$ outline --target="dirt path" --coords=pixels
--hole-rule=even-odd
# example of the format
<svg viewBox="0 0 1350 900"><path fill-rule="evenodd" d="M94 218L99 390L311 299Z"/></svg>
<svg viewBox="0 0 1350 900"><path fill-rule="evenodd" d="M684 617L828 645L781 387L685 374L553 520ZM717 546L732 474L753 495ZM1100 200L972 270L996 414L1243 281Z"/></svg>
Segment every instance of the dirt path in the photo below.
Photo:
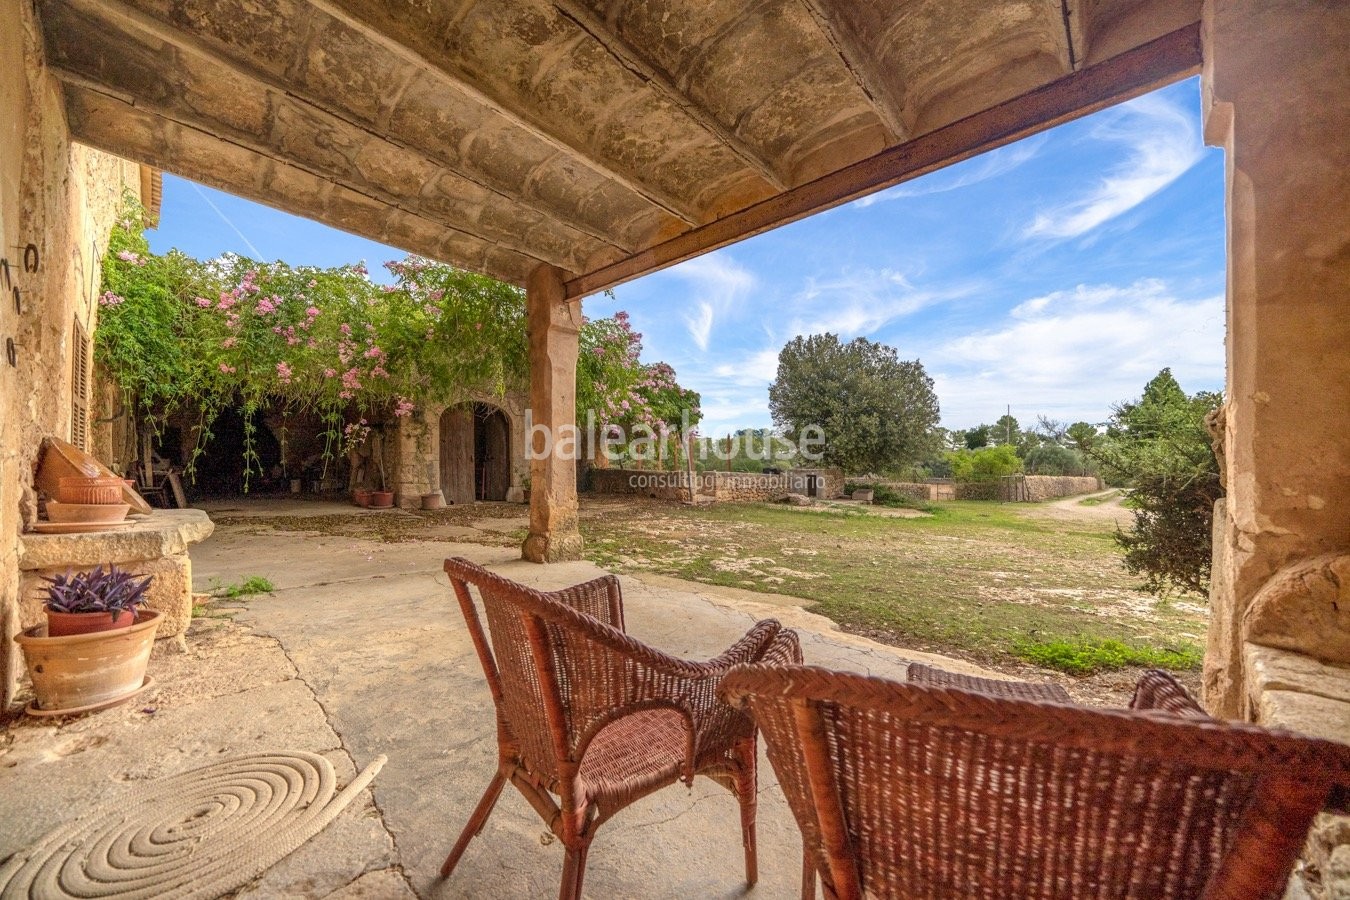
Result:
<svg viewBox="0 0 1350 900"><path fill-rule="evenodd" d="M1132 511L1121 504L1125 494L1117 488L1097 493L1070 497L1039 505L1027 507L1029 512L1052 518L1069 521L1114 522L1122 526L1128 525L1132 519ZM1094 498L1102 498L1098 503L1083 503Z"/></svg>

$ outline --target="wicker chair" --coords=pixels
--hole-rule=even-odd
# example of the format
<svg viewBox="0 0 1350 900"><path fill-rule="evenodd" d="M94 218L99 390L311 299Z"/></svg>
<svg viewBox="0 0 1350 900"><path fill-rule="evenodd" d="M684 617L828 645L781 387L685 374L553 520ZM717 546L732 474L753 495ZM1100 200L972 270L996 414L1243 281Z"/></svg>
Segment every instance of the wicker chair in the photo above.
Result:
<svg viewBox="0 0 1350 900"><path fill-rule="evenodd" d="M1072 703L1069 693L1061 686L1056 684L992 679L954 673L938 668L919 663L911 663L907 669L906 678L910 682L977 692L1012 699L1047 702Z"/></svg>
<svg viewBox="0 0 1350 900"><path fill-rule="evenodd" d="M704 774L730 790L739 799L747 883L757 881L755 832L757 733L752 721L717 695L722 675L736 664L761 661L776 664L800 663L801 651L795 634L771 620L761 621L720 657L701 663L673 658L626 635L619 581L611 575L553 593L532 590L459 558L444 562L483 668L496 709L499 768L442 867L441 875L448 878L473 836L480 832L508 780L518 788L566 849L560 898L580 897L587 853L598 827L625 806L663 787ZM487 621L486 632L468 587L477 586Z"/></svg>
<svg viewBox="0 0 1350 900"><path fill-rule="evenodd" d="M764 734L768 755L804 836L803 897L813 898L817 871L827 897L962 898L1203 898L1213 900L1280 898L1311 821L1336 785L1350 782L1350 747L1250 726L1179 717L1171 713L1106 710L1019 700L804 667L751 665L726 675L722 689L730 702L748 708Z"/></svg>

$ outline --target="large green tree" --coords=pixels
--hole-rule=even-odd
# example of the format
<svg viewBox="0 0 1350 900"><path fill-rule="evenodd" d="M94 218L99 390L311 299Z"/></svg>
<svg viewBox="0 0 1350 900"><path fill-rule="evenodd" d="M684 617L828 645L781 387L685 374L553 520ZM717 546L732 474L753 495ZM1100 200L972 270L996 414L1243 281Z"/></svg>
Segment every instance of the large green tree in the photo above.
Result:
<svg viewBox="0 0 1350 900"><path fill-rule="evenodd" d="M1125 551L1125 565L1131 573L1144 575L1146 587L1159 593L1170 588L1201 594L1208 592L1211 558L1211 536L1214 502L1223 494L1218 468L1205 418L1222 404L1222 394L1207 391L1187 396L1169 370L1165 368L1146 385L1142 398L1117 406L1104 435L1093 440L1086 451L1110 473L1129 481L1135 517L1131 529L1116 536Z"/></svg>
<svg viewBox="0 0 1350 900"><path fill-rule="evenodd" d="M932 381L919 361L900 360L894 348L860 338L843 344L835 334L794 337L780 352L776 379L770 388L770 412L784 434L808 452L813 431L824 437L823 462L853 473L894 471L916 463L935 449L939 407Z"/></svg>

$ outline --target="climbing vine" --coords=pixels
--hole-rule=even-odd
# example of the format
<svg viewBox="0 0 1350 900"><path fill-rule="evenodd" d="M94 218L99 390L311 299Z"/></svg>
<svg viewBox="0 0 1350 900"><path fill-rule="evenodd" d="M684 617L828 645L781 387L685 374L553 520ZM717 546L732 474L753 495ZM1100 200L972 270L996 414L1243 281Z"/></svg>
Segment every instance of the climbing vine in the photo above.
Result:
<svg viewBox="0 0 1350 900"><path fill-rule="evenodd" d="M316 412L327 428L328 456L340 450L372 410L404 418L426 404L454 402L473 390L500 394L527 386L528 370L524 292L514 286L415 256L384 264L395 283L376 284L362 263L326 269L252 260L231 254L202 262L176 250L154 255L141 230L140 204L128 195L124 212L112 233L104 266L95 354L141 422L157 429L169 416L186 411L198 418L198 443L189 468L211 437L211 423L222 409L234 407L245 414L245 480L259 466L251 435L252 412L270 405ZM632 330L626 312L586 322L582 328L577 390L579 421L591 410L598 426L692 422L698 422L698 394L680 387L669 365L641 363L641 336Z"/></svg>

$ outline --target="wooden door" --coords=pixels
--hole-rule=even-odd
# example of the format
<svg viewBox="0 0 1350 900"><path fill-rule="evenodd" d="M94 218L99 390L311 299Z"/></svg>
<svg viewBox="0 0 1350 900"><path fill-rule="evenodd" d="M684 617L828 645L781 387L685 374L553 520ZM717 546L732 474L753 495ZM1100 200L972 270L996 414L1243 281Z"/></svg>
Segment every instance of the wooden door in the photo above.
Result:
<svg viewBox="0 0 1350 900"><path fill-rule="evenodd" d="M465 504L474 502L474 418L471 404L463 404L446 409L442 414L440 421L440 474L442 491L447 503Z"/></svg>

